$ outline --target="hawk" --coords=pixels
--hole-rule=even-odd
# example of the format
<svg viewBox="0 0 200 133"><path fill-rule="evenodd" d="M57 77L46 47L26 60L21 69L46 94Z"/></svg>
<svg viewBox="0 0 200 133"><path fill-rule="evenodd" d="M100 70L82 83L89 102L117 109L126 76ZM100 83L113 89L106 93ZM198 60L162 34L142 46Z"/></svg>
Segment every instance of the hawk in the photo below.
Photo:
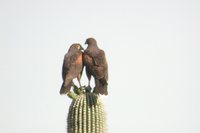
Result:
<svg viewBox="0 0 200 133"><path fill-rule="evenodd" d="M105 95L109 94L108 93L107 88L108 82L107 84L108 78L108 67L104 51L100 49L97 45L97 43L95 39L93 38L88 38L85 43L86 44L88 44L87 48L84 52L83 57L83 63L86 68L86 74L89 81L88 84L88 85L91 89L90 84L91 76L93 76L95 81L94 93Z"/></svg>
<svg viewBox="0 0 200 133"><path fill-rule="evenodd" d="M71 45L67 53L65 54L63 64L62 71L62 75L63 83L60 90L60 94L65 94L69 92L72 85L74 85L73 83L73 79L76 78L77 78L78 81L80 86L81 86L80 80L82 73L83 69L83 65L82 56L83 54L81 50L83 50L82 46L80 44L76 43Z"/></svg>

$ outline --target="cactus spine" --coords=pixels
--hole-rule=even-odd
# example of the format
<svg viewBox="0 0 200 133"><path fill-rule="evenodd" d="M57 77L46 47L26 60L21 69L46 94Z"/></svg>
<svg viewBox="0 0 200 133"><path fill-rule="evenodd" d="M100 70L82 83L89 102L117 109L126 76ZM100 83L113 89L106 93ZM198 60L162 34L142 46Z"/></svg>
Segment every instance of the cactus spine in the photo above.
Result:
<svg viewBox="0 0 200 133"><path fill-rule="evenodd" d="M69 97L73 99L73 100L70 106L67 121L67 129L68 133L106 133L106 125L104 108L99 96L94 93L86 92L82 92L81 94L77 94L73 93L68 94Z"/></svg>

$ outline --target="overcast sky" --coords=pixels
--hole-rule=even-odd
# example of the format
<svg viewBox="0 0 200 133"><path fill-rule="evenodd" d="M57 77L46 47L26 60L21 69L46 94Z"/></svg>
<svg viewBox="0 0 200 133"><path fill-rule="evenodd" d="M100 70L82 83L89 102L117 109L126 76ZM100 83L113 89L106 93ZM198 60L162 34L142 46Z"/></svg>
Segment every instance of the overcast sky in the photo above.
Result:
<svg viewBox="0 0 200 133"><path fill-rule="evenodd" d="M0 0L0 113L0 133L66 133L66 118L71 100L65 96L59 96L59 90L62 83L61 70L63 58L70 45L77 42L83 44L86 38L91 37L96 38L100 48L104 49L109 65L109 85L108 90L110 94L106 97L102 97L107 115L108 133L200 133L200 18L200 0L169 0L165 1L159 0L112 0L108 1L104 0L99 1L91 0L47 0ZM86 84L87 82L85 75L83 75L82 84Z"/></svg>

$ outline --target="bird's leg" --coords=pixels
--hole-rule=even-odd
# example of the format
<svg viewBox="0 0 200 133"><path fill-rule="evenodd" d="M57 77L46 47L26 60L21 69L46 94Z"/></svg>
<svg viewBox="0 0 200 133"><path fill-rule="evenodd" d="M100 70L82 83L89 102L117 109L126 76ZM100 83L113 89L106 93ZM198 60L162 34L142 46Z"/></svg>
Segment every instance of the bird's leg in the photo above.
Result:
<svg viewBox="0 0 200 133"><path fill-rule="evenodd" d="M91 74L90 73L86 73L88 78L88 87L92 88L90 86L91 77Z"/></svg>
<svg viewBox="0 0 200 133"><path fill-rule="evenodd" d="M85 88L86 92L91 92L92 89L90 85L91 77L91 75L88 79L88 86Z"/></svg>
<svg viewBox="0 0 200 133"><path fill-rule="evenodd" d="M90 93L92 89L90 85L90 80L88 81L88 85L89 86L85 87L85 91Z"/></svg>
<svg viewBox="0 0 200 133"><path fill-rule="evenodd" d="M91 78L91 74L88 68L86 66L86 73L88 80L88 86L85 88L86 92L91 92L92 89L90 85Z"/></svg>

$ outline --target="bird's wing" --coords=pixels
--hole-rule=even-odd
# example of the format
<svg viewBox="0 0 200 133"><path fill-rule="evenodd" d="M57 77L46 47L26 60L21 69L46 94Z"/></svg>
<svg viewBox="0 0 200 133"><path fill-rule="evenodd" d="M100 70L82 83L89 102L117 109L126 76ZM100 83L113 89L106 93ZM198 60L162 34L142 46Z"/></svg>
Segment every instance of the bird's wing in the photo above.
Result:
<svg viewBox="0 0 200 133"><path fill-rule="evenodd" d="M104 51L102 50L90 52L89 50L85 50L84 54L83 58L84 56L84 61L86 65L95 66L101 66L106 63L106 60Z"/></svg>
<svg viewBox="0 0 200 133"><path fill-rule="evenodd" d="M75 69L76 61L80 55L80 53L76 53L70 54L72 53L67 53L64 58L62 70L62 76L64 81L66 76L66 75L70 73L72 74L74 75L71 75L72 77L77 76L73 74L74 72L73 73L74 70L72 69Z"/></svg>
<svg viewBox="0 0 200 133"><path fill-rule="evenodd" d="M83 59L84 65L89 66L94 65L94 63L91 53L90 54L89 50L85 50L83 55Z"/></svg>
<svg viewBox="0 0 200 133"><path fill-rule="evenodd" d="M105 54L103 50L98 50L100 51L95 52L93 55L94 64L97 66L104 66L106 62Z"/></svg>
<svg viewBox="0 0 200 133"><path fill-rule="evenodd" d="M88 66L90 70L90 74L91 73L98 79L103 78L103 77L107 79L107 62L105 56L105 54L103 50L96 51L92 51L94 52L92 53L86 50L84 54L84 59L85 61L83 62L86 62L86 66Z"/></svg>
<svg viewBox="0 0 200 133"><path fill-rule="evenodd" d="M70 62L70 58L68 52L64 57L62 68L62 77L64 82L65 78L65 77L69 70L70 66L71 65L67 62Z"/></svg>
<svg viewBox="0 0 200 133"><path fill-rule="evenodd" d="M106 58L105 54L103 50L99 50L97 53L97 54L94 55L94 59L95 63L94 72L95 70L96 76L97 74L99 78L105 78L103 79L108 80L108 67Z"/></svg>

